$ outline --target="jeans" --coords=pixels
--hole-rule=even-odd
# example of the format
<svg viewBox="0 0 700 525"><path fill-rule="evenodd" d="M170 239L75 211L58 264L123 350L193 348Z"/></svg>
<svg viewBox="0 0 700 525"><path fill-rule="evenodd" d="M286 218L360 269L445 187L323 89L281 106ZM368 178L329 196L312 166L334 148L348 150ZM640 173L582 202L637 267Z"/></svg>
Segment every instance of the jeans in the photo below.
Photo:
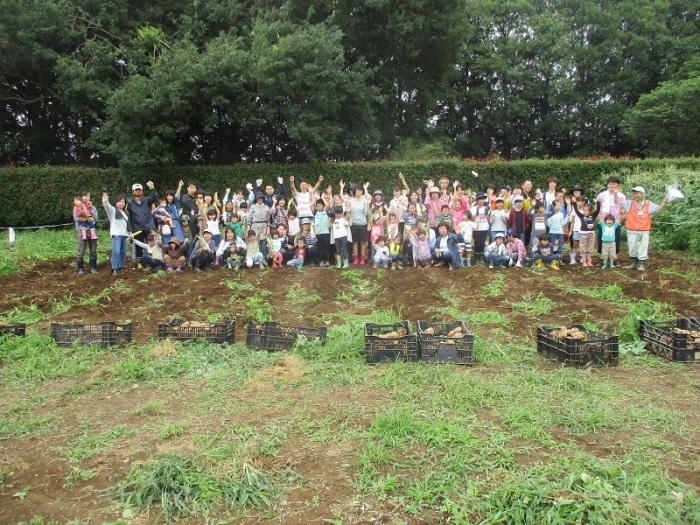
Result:
<svg viewBox="0 0 700 525"><path fill-rule="evenodd" d="M127 244L127 236L111 236L111 243L112 250L111 259L111 266L113 270L120 270L125 267Z"/></svg>
<svg viewBox="0 0 700 525"><path fill-rule="evenodd" d="M489 264L498 265L507 265L510 259L507 255L498 255L500 256L493 255L488 252L484 254L484 258Z"/></svg>
<svg viewBox="0 0 700 525"><path fill-rule="evenodd" d="M152 258L150 254L143 254L141 258L141 262L143 266L151 267L155 269L163 267L164 263L162 261Z"/></svg>
<svg viewBox="0 0 700 525"><path fill-rule="evenodd" d="M262 253L263 252L258 252L254 257L246 259L246 264L248 268L252 268L253 264L258 263L263 263L264 261L264 257Z"/></svg>
<svg viewBox="0 0 700 525"><path fill-rule="evenodd" d="M535 253L532 257L533 261L540 260L541 260L545 263L550 263L553 261L560 261L561 259L561 255L559 254L553 254L546 256L544 256L538 253Z"/></svg>

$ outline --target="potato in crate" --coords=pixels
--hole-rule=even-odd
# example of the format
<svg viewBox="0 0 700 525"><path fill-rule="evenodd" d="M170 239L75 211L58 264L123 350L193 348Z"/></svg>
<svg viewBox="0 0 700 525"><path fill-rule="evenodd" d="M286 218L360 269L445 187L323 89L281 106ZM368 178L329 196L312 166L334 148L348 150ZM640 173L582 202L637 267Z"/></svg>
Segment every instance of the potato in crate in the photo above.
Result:
<svg viewBox="0 0 700 525"><path fill-rule="evenodd" d="M371 364L375 364L384 361L417 361L417 339L415 334L411 332L410 326L407 321L400 321L393 324L383 325L372 323L365 323L365 353L366 363Z"/></svg>
<svg viewBox="0 0 700 525"><path fill-rule="evenodd" d="M618 336L604 334L590 330L581 325L571 325L552 328L541 326L537 328L537 351L549 357L574 367L593 366L614 366L618 364L619 351Z"/></svg>
<svg viewBox="0 0 700 525"><path fill-rule="evenodd" d="M280 350L292 349L297 342L300 336L310 340L318 339L323 346L326 342L326 327L315 328L303 326L297 327L285 326L275 322L268 322L260 323L249 320L246 339L246 345L250 347L275 351Z"/></svg>
<svg viewBox="0 0 700 525"><path fill-rule="evenodd" d="M434 323L418 320L418 338L420 345L421 360L427 362L460 364L471 365L473 361L473 355L474 335L469 332L462 320L449 323Z"/></svg>
<svg viewBox="0 0 700 525"><path fill-rule="evenodd" d="M0 336L7 335L14 335L20 337L24 337L26 334L26 323L8 323L0 322Z"/></svg>
<svg viewBox="0 0 700 525"><path fill-rule="evenodd" d="M68 324L51 323L49 336L56 341L57 345L67 347L76 345L83 346L91 345L103 347L113 345L132 342L132 323L120 324L112 322L102 322L95 324L84 324L80 323Z"/></svg>
<svg viewBox="0 0 700 525"><path fill-rule="evenodd" d="M233 344L235 332L235 319L225 320L218 322L208 322L188 321L178 318L173 318L166 324L162 323L158 325L158 338L163 339L167 338L182 342L200 339L216 344L221 344L228 343Z"/></svg>
<svg viewBox="0 0 700 525"><path fill-rule="evenodd" d="M689 363L700 363L700 320L693 318L680 318L672 320L662 321L640 320L639 334L641 339L647 343L647 348L652 352L660 356L673 361Z"/></svg>

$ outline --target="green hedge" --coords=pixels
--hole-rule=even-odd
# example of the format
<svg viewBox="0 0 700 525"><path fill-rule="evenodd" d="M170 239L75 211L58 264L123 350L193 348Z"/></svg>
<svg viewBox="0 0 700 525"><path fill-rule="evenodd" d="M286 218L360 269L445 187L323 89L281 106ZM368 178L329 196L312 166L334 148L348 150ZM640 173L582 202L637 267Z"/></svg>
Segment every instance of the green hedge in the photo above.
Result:
<svg viewBox="0 0 700 525"><path fill-rule="evenodd" d="M547 178L554 175L565 185L569 187L578 182L591 191L599 190L601 177L611 173L623 173L638 170L650 172L671 167L682 169L700 170L700 158L632 160L604 158L599 160L529 160L508 162L496 161L483 162L454 160L410 162L325 163L282 165L268 164L164 168L145 172L125 172L121 170L73 167L0 167L0 226L27 226L57 224L71 220L72 197L86 190L92 191L95 204L99 201L101 186L106 185L111 196L120 193L129 193L131 183L137 181L144 183L149 179L154 181L159 191L175 188L178 180L193 181L205 189L222 193L225 187L238 188L259 178L275 183L278 176L283 176L286 182L292 174L298 181L304 179L315 182L320 175L324 176L324 188L329 182L336 187L341 178L347 183L370 182L372 188L389 190L399 182L397 176L399 170L403 172L412 188L426 179L444 176L466 182L468 187L475 189L483 187L489 182L497 184L514 184L529 179L538 187L545 189ZM481 176L477 179L470 173L475 169Z"/></svg>

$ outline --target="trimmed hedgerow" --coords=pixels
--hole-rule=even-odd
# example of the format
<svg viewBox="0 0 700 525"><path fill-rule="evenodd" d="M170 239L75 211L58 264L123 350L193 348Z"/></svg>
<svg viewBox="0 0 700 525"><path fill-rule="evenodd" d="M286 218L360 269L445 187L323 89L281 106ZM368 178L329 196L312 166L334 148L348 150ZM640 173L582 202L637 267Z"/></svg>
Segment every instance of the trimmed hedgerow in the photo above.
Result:
<svg viewBox="0 0 700 525"><path fill-rule="evenodd" d="M286 184L292 174L298 182L304 179L314 182L323 174L325 186L330 183L336 187L341 178L348 184L369 181L372 188L380 188L388 191L399 182L397 175L400 170L404 173L410 186L415 187L425 179L436 179L442 176L463 181L472 189L483 188L487 183L512 184L531 179L536 187L546 188L546 181L551 176L557 176L562 184L569 187L578 182L593 191L598 189L601 177L608 174L638 171L651 172L672 167L680 169L700 170L700 158L666 159L620 159L604 158L596 160L528 160L508 162L497 160L486 161L456 160L295 164L282 165L270 164L240 164L228 166L204 166L160 168L156 170L126 172L121 170L77 167L0 167L0 226L27 226L62 223L71 220L72 197L87 189L93 193L93 201L98 204L101 187L106 186L111 195L130 192L131 183L137 181L144 183L149 179L153 180L159 191L175 188L178 180L193 181L208 190L222 192L226 187L237 188L258 178L277 186L276 177L283 176ZM474 170L481 174L478 178L471 174Z"/></svg>

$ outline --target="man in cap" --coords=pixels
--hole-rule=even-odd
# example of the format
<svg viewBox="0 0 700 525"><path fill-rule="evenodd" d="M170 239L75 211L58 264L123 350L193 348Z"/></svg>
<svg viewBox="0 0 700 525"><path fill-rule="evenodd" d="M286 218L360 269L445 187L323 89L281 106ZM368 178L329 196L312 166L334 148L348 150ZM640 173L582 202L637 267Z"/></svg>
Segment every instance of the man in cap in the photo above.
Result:
<svg viewBox="0 0 700 525"><path fill-rule="evenodd" d="M139 182L132 185L132 196L127 203L126 210L129 216L129 221L132 232L140 232L132 238L145 244L148 235L155 230L155 224L151 210L152 205L158 202L159 196L152 181L148 181L147 186L150 191L148 196L144 198L143 187ZM135 261L140 264L140 260L143 250L141 246L135 244Z"/></svg>
<svg viewBox="0 0 700 525"><path fill-rule="evenodd" d="M622 220L626 222L628 249L631 262L627 269L636 269L641 271L645 271L645 263L648 258L648 251L651 223L651 215L664 209L667 203L668 196L665 196L660 206L646 199L646 194L645 189L641 186L637 186L633 188L633 197L632 201L625 201L621 203L623 209L625 214Z"/></svg>

